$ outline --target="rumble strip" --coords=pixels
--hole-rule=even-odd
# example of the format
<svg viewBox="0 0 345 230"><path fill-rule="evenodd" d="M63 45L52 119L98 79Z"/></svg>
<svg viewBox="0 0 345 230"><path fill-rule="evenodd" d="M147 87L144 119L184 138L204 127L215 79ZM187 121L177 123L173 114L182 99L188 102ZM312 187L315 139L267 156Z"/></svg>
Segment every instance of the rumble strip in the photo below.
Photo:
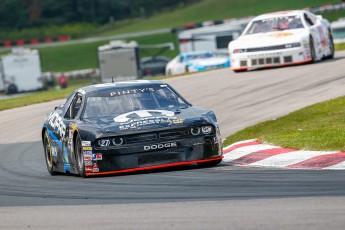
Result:
<svg viewBox="0 0 345 230"><path fill-rule="evenodd" d="M281 147L263 144L256 140L247 140L245 141L237 142L224 148L223 147L224 154L223 163L228 163L233 165L244 166L266 167L270 167L292 169L315 169L338 170L345 170L345 152L315 151L298 150L294 149L282 148Z"/></svg>

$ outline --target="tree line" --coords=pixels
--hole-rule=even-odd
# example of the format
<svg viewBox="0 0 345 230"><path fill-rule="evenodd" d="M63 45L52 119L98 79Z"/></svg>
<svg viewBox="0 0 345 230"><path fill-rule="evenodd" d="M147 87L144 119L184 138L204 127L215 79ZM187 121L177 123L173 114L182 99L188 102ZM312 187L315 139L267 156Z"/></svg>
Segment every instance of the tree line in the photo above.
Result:
<svg viewBox="0 0 345 230"><path fill-rule="evenodd" d="M147 17L158 12L171 9L193 3L199 0L0 0L0 27L8 29L19 29L52 25L60 25L74 23L83 23L104 24L113 21L142 17Z"/></svg>

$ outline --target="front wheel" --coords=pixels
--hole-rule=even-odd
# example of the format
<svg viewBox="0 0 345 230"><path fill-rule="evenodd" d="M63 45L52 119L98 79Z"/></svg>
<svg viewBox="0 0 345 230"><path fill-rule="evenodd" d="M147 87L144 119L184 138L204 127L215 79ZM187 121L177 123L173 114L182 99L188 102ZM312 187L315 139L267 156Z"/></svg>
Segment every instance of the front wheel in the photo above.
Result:
<svg viewBox="0 0 345 230"><path fill-rule="evenodd" d="M53 171L53 164L52 151L51 140L48 134L48 132L45 132L44 137L44 150L46 162L47 169L50 175L56 175L56 172Z"/></svg>
<svg viewBox="0 0 345 230"><path fill-rule="evenodd" d="M78 133L75 140L74 151L77 165L77 169L80 176L85 178L86 176L84 160L83 152L82 147L81 139Z"/></svg>
<svg viewBox="0 0 345 230"><path fill-rule="evenodd" d="M199 166L204 167L212 167L217 165L223 160L221 159L217 160L216 160L208 162L204 162L198 163Z"/></svg>
<svg viewBox="0 0 345 230"><path fill-rule="evenodd" d="M333 38L332 34L330 32L329 36L330 44L330 55L327 56L326 59L333 59L334 57L334 51L335 53Z"/></svg>
<svg viewBox="0 0 345 230"><path fill-rule="evenodd" d="M310 43L309 41L310 47L311 62L312 63L314 63L316 60L316 56L314 42L312 38L310 38Z"/></svg>

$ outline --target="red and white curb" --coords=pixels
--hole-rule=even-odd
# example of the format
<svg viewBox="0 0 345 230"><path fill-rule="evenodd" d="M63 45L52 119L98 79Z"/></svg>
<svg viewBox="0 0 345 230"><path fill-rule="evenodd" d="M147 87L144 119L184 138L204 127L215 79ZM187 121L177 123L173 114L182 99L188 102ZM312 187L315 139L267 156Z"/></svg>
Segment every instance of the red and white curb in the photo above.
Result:
<svg viewBox="0 0 345 230"><path fill-rule="evenodd" d="M310 151L282 148L281 147L263 144L256 140L247 140L245 141L237 142L224 148L223 147L224 155L223 162L232 164L233 165L244 166L267 167L294 169L317 169L340 170L345 170L345 152L317 151Z"/></svg>

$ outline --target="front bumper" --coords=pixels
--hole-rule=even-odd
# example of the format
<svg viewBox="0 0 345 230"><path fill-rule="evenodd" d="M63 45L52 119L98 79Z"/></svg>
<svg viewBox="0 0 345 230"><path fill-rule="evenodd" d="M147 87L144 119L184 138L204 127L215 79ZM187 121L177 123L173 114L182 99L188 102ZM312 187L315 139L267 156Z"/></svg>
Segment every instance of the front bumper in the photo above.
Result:
<svg viewBox="0 0 345 230"><path fill-rule="evenodd" d="M257 52L241 53L231 54L231 69L236 71L237 70L248 70L262 68L266 68L282 66L302 64L304 63L311 62L311 57L310 52L309 45L305 45L300 47L282 50L265 51Z"/></svg>
<svg viewBox="0 0 345 230"><path fill-rule="evenodd" d="M134 144L125 147L102 150L94 149L92 163L88 162L85 166L87 176L114 174L138 171L160 168L191 164L219 160L223 158L223 155L220 138L215 135L209 135L211 136L196 137L163 142L161 142L157 145L158 142ZM161 147L154 149L144 150L143 146L159 146Z"/></svg>

